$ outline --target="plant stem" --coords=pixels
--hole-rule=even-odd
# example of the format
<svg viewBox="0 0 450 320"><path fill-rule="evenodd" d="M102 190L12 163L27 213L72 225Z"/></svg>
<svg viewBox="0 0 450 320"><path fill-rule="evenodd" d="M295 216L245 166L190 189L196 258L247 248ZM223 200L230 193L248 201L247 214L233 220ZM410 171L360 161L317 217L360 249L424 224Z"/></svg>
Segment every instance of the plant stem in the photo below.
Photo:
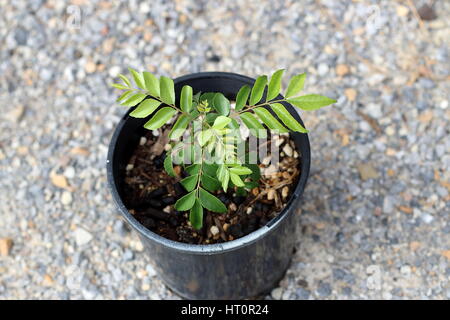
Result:
<svg viewBox="0 0 450 320"><path fill-rule="evenodd" d="M202 152L201 157L200 168L198 174L198 179L196 189L196 197L199 198L199 190L201 181L201 177L203 173L203 167L204 149L202 146Z"/></svg>
<svg viewBox="0 0 450 320"><path fill-rule="evenodd" d="M288 100L284 99L279 99L281 100L274 100L267 102L267 101L263 103L258 104L253 106L245 105L243 109L237 112L231 116L232 118L240 114L248 111L253 109L257 107L260 107L265 105L269 105L272 103L285 102Z"/></svg>

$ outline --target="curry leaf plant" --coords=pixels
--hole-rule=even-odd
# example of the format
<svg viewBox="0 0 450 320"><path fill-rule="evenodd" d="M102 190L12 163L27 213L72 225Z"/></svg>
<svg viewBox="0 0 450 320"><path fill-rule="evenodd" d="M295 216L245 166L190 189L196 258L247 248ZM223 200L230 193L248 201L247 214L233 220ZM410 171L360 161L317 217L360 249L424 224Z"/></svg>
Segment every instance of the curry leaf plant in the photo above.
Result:
<svg viewBox="0 0 450 320"><path fill-rule="evenodd" d="M156 130L168 123L171 127L169 135L171 147L164 160L164 168L169 175L180 179L181 185L185 188L187 193L175 202L175 209L179 211L189 211L189 220L194 229L200 229L203 225L203 209L224 214L228 208L213 194L221 189L225 192L230 188L235 188L236 192L242 193L258 186L260 175L258 166L237 155L237 147L244 142L237 130L242 122L247 127L252 135L262 138L267 137L267 130L282 133L293 131L303 133L308 132L291 114L285 107L286 102L306 111L318 109L336 102L336 100L317 94L299 95L303 89L306 77L305 73L296 75L291 78L282 96L282 85L283 69L277 71L269 78L265 75L259 76L251 87L245 84L236 94L234 109L227 97L219 92L194 92L193 88L187 85L182 87L177 102L174 83L172 79L162 76L158 79L153 74L130 69L131 79L124 75L118 75L122 82L111 85L124 93L116 100L126 107L134 107L129 116L137 118L149 118L144 127L150 130ZM174 163L181 165L187 174L185 178L177 177L174 169Z"/></svg>

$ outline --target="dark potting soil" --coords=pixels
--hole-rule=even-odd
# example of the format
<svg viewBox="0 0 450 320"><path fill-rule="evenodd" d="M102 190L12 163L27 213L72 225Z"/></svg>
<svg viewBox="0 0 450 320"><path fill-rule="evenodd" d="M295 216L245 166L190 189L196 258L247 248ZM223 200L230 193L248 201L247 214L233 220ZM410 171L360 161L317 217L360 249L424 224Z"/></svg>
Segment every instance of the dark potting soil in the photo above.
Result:
<svg viewBox="0 0 450 320"><path fill-rule="evenodd" d="M161 128L156 136L150 131L143 137L131 156L128 164L123 173L124 181L124 201L127 208L142 225L161 236L174 241L195 244L210 244L230 241L244 236L265 225L279 214L288 201L300 174L300 157L295 149L294 144L287 135L273 136L266 149L270 151L270 143L274 143L281 148L279 170L275 170L274 165L266 164L271 157L262 160L260 165L261 173L260 186L248 192L247 196L239 196L230 188L226 194L222 190L216 192L216 196L228 207L228 213L215 213L204 209L204 221L202 230L194 230L189 223L189 212L179 212L174 209L175 201L187 193L178 181L185 177L181 166L175 166L174 170L179 174L179 178L169 177L163 167L168 130Z"/></svg>

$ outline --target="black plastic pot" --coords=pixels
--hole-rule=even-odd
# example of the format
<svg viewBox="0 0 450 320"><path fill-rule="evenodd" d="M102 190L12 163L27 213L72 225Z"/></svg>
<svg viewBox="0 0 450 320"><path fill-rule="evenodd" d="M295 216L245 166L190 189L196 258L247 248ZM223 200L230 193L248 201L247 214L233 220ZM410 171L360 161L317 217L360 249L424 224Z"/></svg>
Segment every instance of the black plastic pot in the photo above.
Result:
<svg viewBox="0 0 450 320"><path fill-rule="evenodd" d="M193 299L236 299L251 298L269 291L283 276L291 260L296 236L296 224L295 219L300 197L305 187L309 172L310 162L310 147L307 135L294 133L292 137L301 156L301 173L298 184L285 209L265 226L248 235L238 239L220 244L204 245L193 245L169 240L154 233L143 226L129 213L122 200L122 175L132 152L137 145L144 132L143 125L147 119L130 118L127 113L119 123L110 142L107 163L107 172L109 187L120 212L125 219L140 236L159 275L170 288L183 297ZM183 85L190 85L197 92L221 92L230 99L234 99L239 89L245 84L252 85L255 79L236 74L217 72L191 74L175 79L175 89L178 95ZM287 108L297 120L302 121L291 105L285 104Z"/></svg>

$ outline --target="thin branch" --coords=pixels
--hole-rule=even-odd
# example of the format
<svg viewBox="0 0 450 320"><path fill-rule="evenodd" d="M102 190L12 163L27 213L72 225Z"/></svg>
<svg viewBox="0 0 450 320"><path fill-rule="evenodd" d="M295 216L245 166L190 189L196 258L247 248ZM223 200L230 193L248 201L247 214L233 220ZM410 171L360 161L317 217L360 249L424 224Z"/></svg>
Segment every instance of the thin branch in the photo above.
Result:
<svg viewBox="0 0 450 320"><path fill-rule="evenodd" d="M265 105L269 105L273 103L286 102L288 101L285 99L281 99L279 100L273 100L255 105L253 106L245 105L243 109L241 111L237 112L231 116L229 117L233 118L236 116L237 116L242 113L249 111L255 108L260 107Z"/></svg>

